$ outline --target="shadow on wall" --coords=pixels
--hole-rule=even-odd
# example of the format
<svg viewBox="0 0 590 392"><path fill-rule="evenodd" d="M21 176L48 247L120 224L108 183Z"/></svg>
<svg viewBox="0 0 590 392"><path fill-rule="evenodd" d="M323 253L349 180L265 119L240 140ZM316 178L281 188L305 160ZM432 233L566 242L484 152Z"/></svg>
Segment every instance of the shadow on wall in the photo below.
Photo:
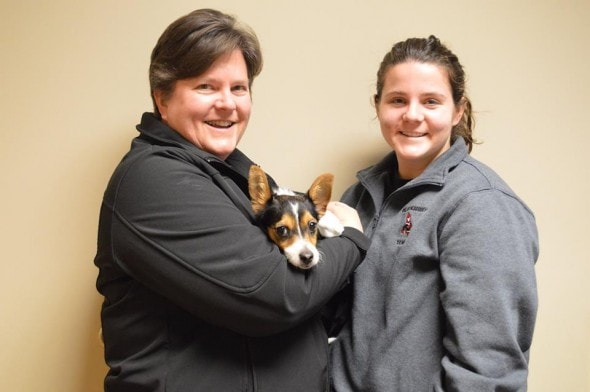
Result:
<svg viewBox="0 0 590 392"><path fill-rule="evenodd" d="M95 392L104 392L104 378L108 369L104 361L104 349L100 335L100 314L103 298L96 290L95 286L98 270L93 263L95 257L99 212L103 194L113 170L128 150L132 139L137 135L134 126L125 126L108 133L106 138L104 133L96 136L92 149L93 153L86 156L89 161L87 170L84 174L85 179L91 178L95 180L90 186L92 195L88 194L87 197L93 199L91 211L86 211L85 214L92 214L91 219L93 223L87 234L88 241L94 245L90 248L93 253L85 255L85 261L88 265L87 288L86 292L88 296L87 303L90 309L84 313L89 315L83 323L85 331L81 338L82 340L80 358L84 358L85 364L79 364L80 372L76 391Z"/></svg>

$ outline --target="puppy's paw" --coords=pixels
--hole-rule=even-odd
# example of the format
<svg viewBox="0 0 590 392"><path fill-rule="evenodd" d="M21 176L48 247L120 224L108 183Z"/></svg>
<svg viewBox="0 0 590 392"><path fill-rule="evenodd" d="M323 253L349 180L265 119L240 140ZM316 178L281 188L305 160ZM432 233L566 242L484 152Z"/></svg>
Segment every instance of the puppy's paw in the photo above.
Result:
<svg viewBox="0 0 590 392"><path fill-rule="evenodd" d="M318 227L320 234L324 237L328 238L333 237L340 236L344 230L344 226L343 226L338 218L330 211L326 211L326 213L320 219L318 223Z"/></svg>

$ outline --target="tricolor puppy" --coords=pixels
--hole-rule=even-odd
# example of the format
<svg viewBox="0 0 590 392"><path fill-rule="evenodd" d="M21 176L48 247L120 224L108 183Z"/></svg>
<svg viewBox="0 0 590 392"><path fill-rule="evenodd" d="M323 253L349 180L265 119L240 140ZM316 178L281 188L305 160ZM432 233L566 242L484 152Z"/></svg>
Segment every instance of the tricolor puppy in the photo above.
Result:
<svg viewBox="0 0 590 392"><path fill-rule="evenodd" d="M278 245L291 264L302 269L310 269L320 261L320 256L316 246L319 231L324 237L341 235L343 228L340 223L334 215L326 212L326 208L331 196L333 180L333 174L322 174L313 183L306 193L296 192L282 188L271 189L266 175L260 167L254 165L250 167L249 178L249 191L253 210L256 216L257 223L265 230L271 240ZM322 217L327 217L321 223L318 223Z"/></svg>

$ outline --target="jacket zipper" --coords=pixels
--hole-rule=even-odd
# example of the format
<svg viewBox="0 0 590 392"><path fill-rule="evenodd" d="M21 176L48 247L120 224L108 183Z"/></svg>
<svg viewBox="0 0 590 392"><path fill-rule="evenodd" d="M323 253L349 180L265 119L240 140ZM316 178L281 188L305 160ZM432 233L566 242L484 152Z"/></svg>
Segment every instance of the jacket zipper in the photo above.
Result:
<svg viewBox="0 0 590 392"><path fill-rule="evenodd" d="M250 346L250 342L249 338L245 337L245 349L246 361L247 381L246 390L249 391L255 392L257 388L256 387L254 368L251 352Z"/></svg>

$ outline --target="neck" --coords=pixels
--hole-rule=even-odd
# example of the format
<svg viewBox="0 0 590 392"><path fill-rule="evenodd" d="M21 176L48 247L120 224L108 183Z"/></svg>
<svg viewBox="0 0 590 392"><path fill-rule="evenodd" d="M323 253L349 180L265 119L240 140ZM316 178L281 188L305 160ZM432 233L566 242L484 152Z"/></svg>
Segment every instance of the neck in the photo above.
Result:
<svg viewBox="0 0 590 392"><path fill-rule="evenodd" d="M398 162L398 175L400 179L405 180L411 180L417 177L424 171L426 167L420 164L404 163Z"/></svg>

